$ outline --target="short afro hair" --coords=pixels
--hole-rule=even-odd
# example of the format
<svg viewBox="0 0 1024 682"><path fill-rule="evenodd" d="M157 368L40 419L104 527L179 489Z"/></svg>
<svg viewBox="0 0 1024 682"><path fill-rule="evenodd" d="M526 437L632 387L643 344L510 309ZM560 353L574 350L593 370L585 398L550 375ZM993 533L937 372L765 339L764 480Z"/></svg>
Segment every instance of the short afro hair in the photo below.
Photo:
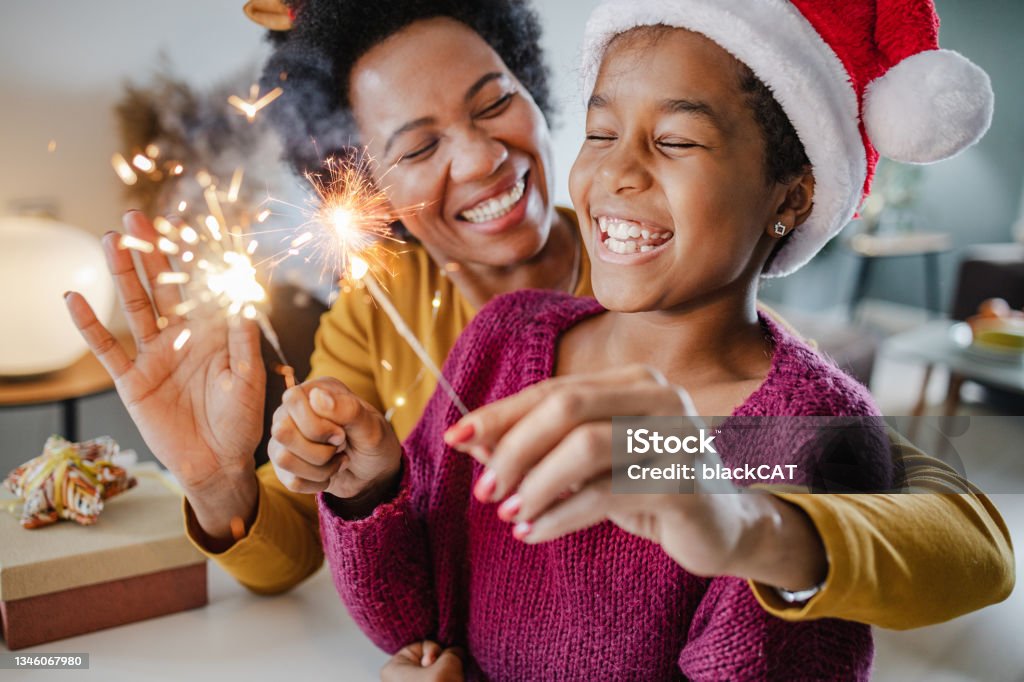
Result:
<svg viewBox="0 0 1024 682"><path fill-rule="evenodd" d="M348 99L349 77L355 62L373 47L416 21L444 16L460 22L477 32L495 51L530 94L549 122L554 114L548 84L548 72L540 44L541 32L539 19L527 0L286 0L296 14L293 28L286 32L271 32L270 43L275 47L264 68L261 85L265 90L281 86L283 94L265 114L282 138L285 159L298 174L319 173L328 157L352 158L359 138Z"/></svg>

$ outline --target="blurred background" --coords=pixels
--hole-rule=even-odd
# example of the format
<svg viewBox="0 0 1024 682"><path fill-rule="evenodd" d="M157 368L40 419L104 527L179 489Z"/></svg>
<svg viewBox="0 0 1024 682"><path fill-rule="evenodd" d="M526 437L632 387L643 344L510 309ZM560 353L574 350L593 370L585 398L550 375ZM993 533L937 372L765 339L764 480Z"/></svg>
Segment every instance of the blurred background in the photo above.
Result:
<svg viewBox="0 0 1024 682"><path fill-rule="evenodd" d="M942 47L962 52L990 73L997 99L992 129L979 144L948 162L921 168L884 163L862 216L808 266L790 278L765 283L762 298L872 389L886 414L1023 415L1024 365L1015 311L1024 306L1024 86L1024 4L1018 0L935 0L943 22ZM125 125L129 83L152 104L174 106L167 83L183 85L200 101L223 103L227 92L246 98L267 50L262 29L244 18L241 0L113 1L35 0L31 3L4 1L0 33L0 216L42 214L97 235L120 227L120 213L147 200L140 193L130 198L110 161L115 152L131 157L139 128ZM948 624L908 633L878 632L877 679L1024 680L1024 655L1014 634L1024 620L1024 599L1017 593L1008 602ZM577 92L577 56L584 21L595 0L538 0L555 94L562 107L555 128L558 200L568 205L567 174L583 136L583 116ZM39 453L45 437L64 428L67 405L10 398L0 404L0 470L4 472ZM74 423L83 438L107 433L145 459L150 456L114 394L88 392L74 401ZM277 164L273 143L248 148L258 187L284 197L301 196L300 184ZM1019 474L998 468L1010 443L997 443L967 466L971 477L984 488L987 479L996 486ZM1020 546L1024 546L1024 505L1019 494L994 496ZM0 379L0 395L24 394L25 380ZM0 294L10 304L30 293L12 290ZM1 336L12 340L21 332L4 321ZM75 334L69 323L53 332L57 337ZM326 292L310 282L311 295L323 298ZM39 261L30 267L44 271L53 265ZM232 162L230 150L218 152Z"/></svg>

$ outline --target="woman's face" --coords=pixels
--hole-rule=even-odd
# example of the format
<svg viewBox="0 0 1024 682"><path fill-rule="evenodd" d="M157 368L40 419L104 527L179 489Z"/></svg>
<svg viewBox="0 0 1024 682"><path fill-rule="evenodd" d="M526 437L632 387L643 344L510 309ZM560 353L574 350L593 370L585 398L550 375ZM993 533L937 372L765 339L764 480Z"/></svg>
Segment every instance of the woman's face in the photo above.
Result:
<svg viewBox="0 0 1024 682"><path fill-rule="evenodd" d="M615 40L605 55L588 108L585 140L570 176L570 189L591 258L595 295L607 309L623 311L668 310L711 298L757 277L775 241L767 234L785 197L785 186L765 184L763 135L740 89L739 62L704 36L680 29L634 31Z"/></svg>
<svg viewBox="0 0 1024 682"><path fill-rule="evenodd" d="M402 221L436 258L494 266L512 266L536 255L547 241L553 218L550 134L541 111L494 50L475 31L449 18L421 20L394 34L362 56L352 69L349 96L363 143L377 162L376 179L396 210L424 205Z"/></svg>

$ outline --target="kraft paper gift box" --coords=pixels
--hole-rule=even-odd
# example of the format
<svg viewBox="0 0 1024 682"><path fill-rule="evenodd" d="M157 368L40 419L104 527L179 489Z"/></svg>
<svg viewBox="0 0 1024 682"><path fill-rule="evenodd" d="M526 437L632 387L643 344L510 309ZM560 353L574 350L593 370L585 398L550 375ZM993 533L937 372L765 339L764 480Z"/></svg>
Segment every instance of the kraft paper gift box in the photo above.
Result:
<svg viewBox="0 0 1024 682"><path fill-rule="evenodd" d="M21 527L16 515L0 509L0 615L5 646L13 650L202 606L208 603L206 560L191 544L184 532L180 497L161 479L156 466L139 465L130 471L138 480L138 486L106 502L95 526L82 526L68 520L30 531Z"/></svg>

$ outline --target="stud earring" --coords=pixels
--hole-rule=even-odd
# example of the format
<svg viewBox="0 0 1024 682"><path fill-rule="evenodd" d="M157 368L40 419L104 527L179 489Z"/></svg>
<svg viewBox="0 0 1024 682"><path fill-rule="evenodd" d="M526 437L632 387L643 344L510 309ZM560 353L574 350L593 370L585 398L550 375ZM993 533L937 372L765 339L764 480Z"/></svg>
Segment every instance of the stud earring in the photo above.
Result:
<svg viewBox="0 0 1024 682"><path fill-rule="evenodd" d="M780 222L776 222L774 226L774 234L780 237L785 236L787 228L784 224Z"/></svg>

